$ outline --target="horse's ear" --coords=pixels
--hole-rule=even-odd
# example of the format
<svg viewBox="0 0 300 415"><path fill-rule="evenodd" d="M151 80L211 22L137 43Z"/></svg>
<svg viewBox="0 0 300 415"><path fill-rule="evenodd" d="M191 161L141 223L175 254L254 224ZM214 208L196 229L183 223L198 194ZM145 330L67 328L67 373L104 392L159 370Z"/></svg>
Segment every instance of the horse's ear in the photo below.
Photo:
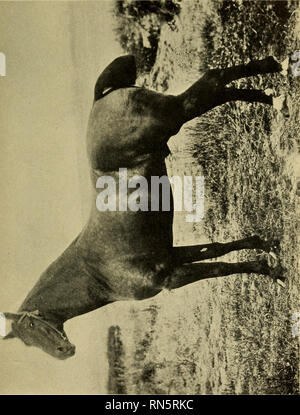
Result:
<svg viewBox="0 0 300 415"><path fill-rule="evenodd" d="M11 332L7 334L7 335L2 338L2 340L4 340L11 339L16 337L14 333L11 331Z"/></svg>
<svg viewBox="0 0 300 415"><path fill-rule="evenodd" d="M7 319L11 320L16 321L20 318L20 315L14 313L10 313L4 312L5 313L0 313L0 317ZM3 337L2 336L2 340L10 339L16 337L16 335L12 332L14 331L10 331L8 334Z"/></svg>
<svg viewBox="0 0 300 415"><path fill-rule="evenodd" d="M16 321L20 319L20 314L5 312L4 312L0 314L4 315L5 318L11 320Z"/></svg>

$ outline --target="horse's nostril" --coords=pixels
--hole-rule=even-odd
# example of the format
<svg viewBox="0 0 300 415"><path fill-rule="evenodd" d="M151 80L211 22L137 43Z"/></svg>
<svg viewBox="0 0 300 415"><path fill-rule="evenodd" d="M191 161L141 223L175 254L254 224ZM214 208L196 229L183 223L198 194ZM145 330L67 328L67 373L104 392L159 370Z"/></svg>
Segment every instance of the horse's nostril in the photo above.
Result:
<svg viewBox="0 0 300 415"><path fill-rule="evenodd" d="M69 345L67 346L58 346L56 349L58 352L70 355L73 355L75 352L75 346L73 345Z"/></svg>

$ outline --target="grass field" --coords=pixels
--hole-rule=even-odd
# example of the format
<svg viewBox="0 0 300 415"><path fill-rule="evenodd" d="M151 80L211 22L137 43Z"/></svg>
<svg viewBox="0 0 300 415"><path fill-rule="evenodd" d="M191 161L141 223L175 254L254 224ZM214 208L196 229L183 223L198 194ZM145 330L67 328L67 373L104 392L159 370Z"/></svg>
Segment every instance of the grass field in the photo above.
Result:
<svg viewBox="0 0 300 415"><path fill-rule="evenodd" d="M201 169L205 177L208 208L203 222L193 227L192 240L228 241L254 234L267 238L280 239L280 262L287 269L285 288L262 275L239 275L203 281L173 292L163 293L147 303L133 304L129 312L130 322L112 330L109 342L110 379L108 390L113 393L250 394L299 394L299 338L292 335L292 314L299 310L299 198L296 194L297 182L300 178L300 120L299 113L300 77L277 74L243 80L236 83L239 87L272 88L279 94L286 93L289 98L290 118L285 118L273 109L259 104L232 103L223 105L186 125L174 141L174 161L178 152L183 146L194 175ZM172 23L162 26L156 61L149 76L140 81L160 91L173 91L177 82L188 83L195 81L203 70L216 67L224 67L271 55L281 60L300 49L300 29L299 2L219 1L186 1L178 2L182 10ZM229 261L254 259L255 254L240 250L223 258ZM187 231L183 222L176 225L185 237ZM177 242L186 240L179 235Z"/></svg>

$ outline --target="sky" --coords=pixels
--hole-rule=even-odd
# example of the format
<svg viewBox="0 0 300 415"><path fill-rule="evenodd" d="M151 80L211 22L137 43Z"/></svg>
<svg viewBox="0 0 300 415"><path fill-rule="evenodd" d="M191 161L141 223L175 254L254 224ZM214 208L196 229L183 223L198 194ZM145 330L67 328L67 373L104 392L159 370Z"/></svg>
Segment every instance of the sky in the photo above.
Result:
<svg viewBox="0 0 300 415"><path fill-rule="evenodd" d="M123 53L114 39L110 13L111 1L95 1L74 2L0 2L0 51L6 54L6 77L0 77L0 116L1 130L0 175L2 194L0 201L1 222L0 277L0 311L16 312L25 297L46 267L56 258L79 233L88 215L90 186L85 148L86 127L93 98L93 88L98 75L111 60ZM66 331L70 339L77 347L77 355L63 362L55 360L38 349L27 347L18 340L0 341L0 393L44 393L105 393L107 368L106 355L106 333L115 316L112 306L75 318L66 323Z"/></svg>

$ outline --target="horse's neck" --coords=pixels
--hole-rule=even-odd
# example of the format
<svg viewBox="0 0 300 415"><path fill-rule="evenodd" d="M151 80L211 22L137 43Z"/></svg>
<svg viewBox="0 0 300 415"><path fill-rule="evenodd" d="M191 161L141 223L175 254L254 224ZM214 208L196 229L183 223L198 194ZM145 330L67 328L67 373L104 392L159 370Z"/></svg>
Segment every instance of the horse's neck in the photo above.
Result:
<svg viewBox="0 0 300 415"><path fill-rule="evenodd" d="M110 302L109 288L103 279L98 275L96 279L87 268L83 259L78 251L75 240L71 244L45 271L31 291L28 295L20 308L20 311L29 311L38 310L45 316L57 322L63 322L78 315L83 314L105 305Z"/></svg>

